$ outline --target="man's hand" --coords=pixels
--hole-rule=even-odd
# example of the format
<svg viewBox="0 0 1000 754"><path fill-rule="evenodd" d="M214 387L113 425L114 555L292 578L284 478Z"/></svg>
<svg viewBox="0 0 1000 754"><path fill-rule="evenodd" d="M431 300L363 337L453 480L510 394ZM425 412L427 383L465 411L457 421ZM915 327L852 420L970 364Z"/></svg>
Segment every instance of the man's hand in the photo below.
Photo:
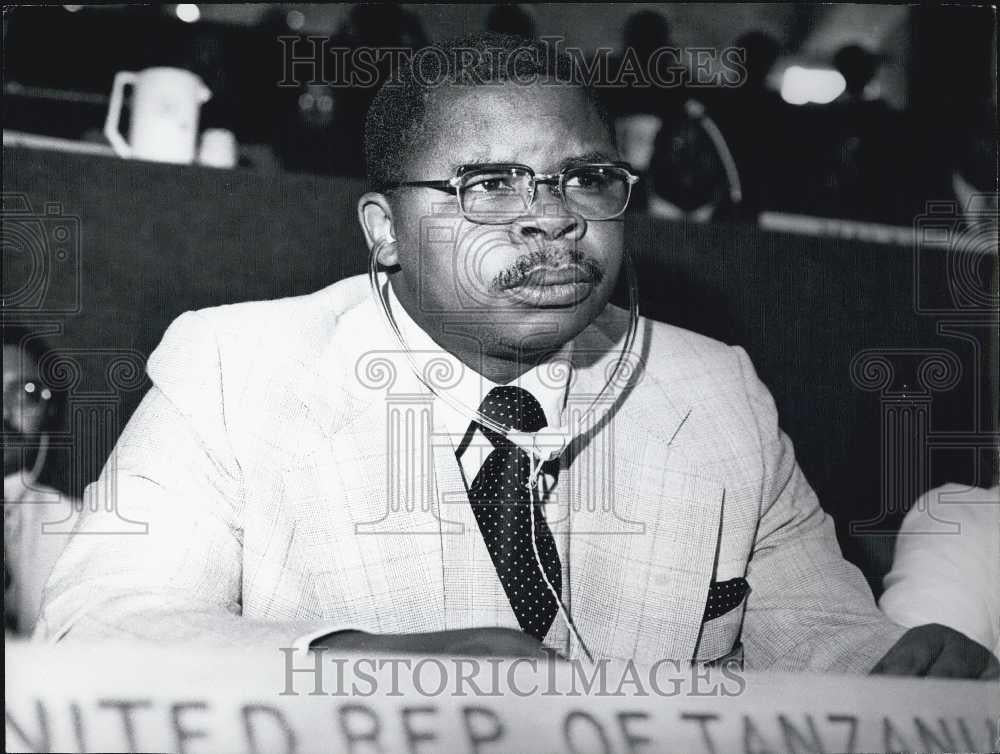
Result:
<svg viewBox="0 0 1000 754"><path fill-rule="evenodd" d="M516 629L490 627L410 634L373 634L356 631L339 632L313 642L312 648L324 647L346 651L434 655L515 657L552 657L557 655L532 636Z"/></svg>
<svg viewBox="0 0 1000 754"><path fill-rule="evenodd" d="M993 679L1000 677L1000 663L994 655L981 645L957 631L939 624L929 624L912 628L906 632L872 670L873 674L952 678Z"/></svg>

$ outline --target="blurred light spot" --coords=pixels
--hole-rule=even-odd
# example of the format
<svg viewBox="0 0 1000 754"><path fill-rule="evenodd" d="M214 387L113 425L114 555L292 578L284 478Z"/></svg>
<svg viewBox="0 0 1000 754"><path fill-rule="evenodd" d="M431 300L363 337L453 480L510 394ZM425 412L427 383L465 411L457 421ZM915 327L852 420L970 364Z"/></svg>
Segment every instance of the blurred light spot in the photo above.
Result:
<svg viewBox="0 0 1000 754"><path fill-rule="evenodd" d="M286 22L289 28L296 31L301 30L305 22L305 17L303 13L297 10L290 10L286 16Z"/></svg>
<svg viewBox="0 0 1000 754"><path fill-rule="evenodd" d="M830 69L807 68L793 64L785 70L781 84L781 95L783 100L789 104L800 105L809 103L826 104L836 99L846 89L846 83L843 76L837 71Z"/></svg>
<svg viewBox="0 0 1000 754"><path fill-rule="evenodd" d="M84 7L81 5L63 5L64 9L69 12L74 13L79 11Z"/></svg>
<svg viewBox="0 0 1000 754"><path fill-rule="evenodd" d="M299 98L298 102L300 110L308 110L312 108L314 104L314 98L312 94L308 93L303 93Z"/></svg>
<svg viewBox="0 0 1000 754"><path fill-rule="evenodd" d="M193 23L199 20L201 15L198 5L194 4L178 4L175 11L177 18L186 23Z"/></svg>
<svg viewBox="0 0 1000 754"><path fill-rule="evenodd" d="M327 95L323 95L318 98L318 107L321 112L328 113L332 111L333 107L333 100L331 96Z"/></svg>

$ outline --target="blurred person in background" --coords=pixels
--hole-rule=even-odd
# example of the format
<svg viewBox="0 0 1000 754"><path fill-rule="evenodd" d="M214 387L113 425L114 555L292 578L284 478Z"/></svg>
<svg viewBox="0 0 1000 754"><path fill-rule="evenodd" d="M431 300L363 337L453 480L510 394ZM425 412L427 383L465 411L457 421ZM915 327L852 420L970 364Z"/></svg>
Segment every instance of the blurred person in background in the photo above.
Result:
<svg viewBox="0 0 1000 754"><path fill-rule="evenodd" d="M629 73L636 66L646 69L657 50L674 47L669 20L661 13L654 10L642 10L632 14L626 19L623 30L623 52L610 60L609 65L612 86L602 90L601 94L613 116L616 140L621 156L643 177L649 169L655 141L666 120L672 123L683 119L681 107L684 100L681 83L669 88L657 85L638 85ZM633 190L633 211L643 211L648 201L648 186L646 181L640 181ZM661 66L670 65L670 55L655 58ZM670 73L662 70L659 81L672 81Z"/></svg>
<svg viewBox="0 0 1000 754"><path fill-rule="evenodd" d="M364 117L377 91L390 73L391 56L378 57L380 49L403 49L414 51L426 46L429 41L420 19L412 12L394 2L374 4L359 3L352 6L347 18L329 40L327 60L333 56L344 64L330 67L336 80L313 82L301 88L290 126L283 133L282 157L286 170L360 177L365 175L363 153L363 135ZM353 58L362 49L369 50L378 73L372 82L364 84L356 83L371 78L371 69Z"/></svg>
<svg viewBox="0 0 1000 754"><path fill-rule="evenodd" d="M48 456L48 435L61 425L64 407L64 394L46 386L40 375L40 366L51 352L44 341L22 328L3 325L3 447L4 475L4 556L5 570L4 615L5 631L30 635L38 615L44 585L56 560L65 546L77 514L74 503L57 491L38 482Z"/></svg>
<svg viewBox="0 0 1000 754"><path fill-rule="evenodd" d="M788 107L777 92L767 84L768 77L783 52L782 44L773 36L765 31L754 30L742 34L733 41L732 47L742 51L745 76L738 86L719 89L710 103L713 115L730 149L741 179L742 201L746 209L763 210L773 205L771 197L775 190L774 183L780 180L779 146L786 141L783 128L788 116Z"/></svg>
<svg viewBox="0 0 1000 754"><path fill-rule="evenodd" d="M845 90L839 98L829 105L816 105L813 116L817 132L816 143L821 145L813 183L816 214L860 220L909 224L913 217L897 207L903 154L901 144L906 141L907 134L887 104L876 96L870 96L872 84L883 62L881 55L855 44L849 44L836 51L832 63L845 80Z"/></svg>
<svg viewBox="0 0 1000 754"><path fill-rule="evenodd" d="M648 176L650 185L648 210L651 215L668 219L701 222L733 216L741 204L740 178L725 141L699 101L689 100L685 106L685 118L665 123L656 138Z"/></svg>
<svg viewBox="0 0 1000 754"><path fill-rule="evenodd" d="M998 151L996 110L990 102L981 102L970 109L969 114L957 119L949 145L948 171L951 190L963 219L965 231L979 234L990 246L993 254L997 254L998 202Z"/></svg>
<svg viewBox="0 0 1000 754"><path fill-rule="evenodd" d="M959 632L1000 657L1000 469L1000 454L998 450L992 488L987 489L948 484L928 491L917 501L905 517L897 537L892 568L884 579L885 589L878 604L894 622L925 634L927 642L943 641L942 625ZM1000 290L1000 267L998 263L997 176L997 142L995 136L995 114L987 101L957 123L949 157L951 188L962 218L963 248L984 254L992 267L990 289L995 300ZM991 395L996 402L1000 385L1000 356L997 352L997 333L994 325L988 356ZM918 658L901 656L893 660L901 670L919 671ZM995 407L994 428L1000 424ZM951 662L959 663L962 658L954 657Z"/></svg>
<svg viewBox="0 0 1000 754"><path fill-rule="evenodd" d="M839 101L854 103L866 101L866 91L876 76L880 67L880 60L878 56L858 44L849 44L840 48L833 57L833 65L843 77L845 82L845 89Z"/></svg>

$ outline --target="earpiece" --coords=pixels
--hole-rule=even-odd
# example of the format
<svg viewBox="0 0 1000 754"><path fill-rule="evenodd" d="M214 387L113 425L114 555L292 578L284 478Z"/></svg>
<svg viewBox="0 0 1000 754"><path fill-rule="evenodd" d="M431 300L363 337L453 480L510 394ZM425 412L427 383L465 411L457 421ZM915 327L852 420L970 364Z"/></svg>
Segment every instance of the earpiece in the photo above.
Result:
<svg viewBox="0 0 1000 754"><path fill-rule="evenodd" d="M608 407L600 400L616 382L620 373L629 374L628 356L632 353L639 322L637 278L630 258L626 253L624 265L628 283L629 305L629 326L611 376L586 411L576 416L575 426L532 433L516 433L468 406L446 390L440 390L427 380L414 359L388 303L378 276L378 265L383 263L381 255L390 248L395 256L395 240L391 232L373 244L369 266L369 283L373 297L384 315L384 322L394 336L414 375L430 392L464 416L474 417L481 426L488 428L522 448L531 460L531 472L528 484L533 503L529 507L531 527L535 529L535 506L539 504L538 481L542 464L561 456L569 438L578 434L585 420L600 406ZM558 592L550 582L541 561L534 538L532 538L534 556L548 588L553 595L565 624L589 662L593 662L593 656Z"/></svg>
<svg viewBox="0 0 1000 754"><path fill-rule="evenodd" d="M391 233L386 238L378 239L373 245L372 250L372 254L377 263L383 267L392 267L399 263L396 258L397 249L395 240Z"/></svg>

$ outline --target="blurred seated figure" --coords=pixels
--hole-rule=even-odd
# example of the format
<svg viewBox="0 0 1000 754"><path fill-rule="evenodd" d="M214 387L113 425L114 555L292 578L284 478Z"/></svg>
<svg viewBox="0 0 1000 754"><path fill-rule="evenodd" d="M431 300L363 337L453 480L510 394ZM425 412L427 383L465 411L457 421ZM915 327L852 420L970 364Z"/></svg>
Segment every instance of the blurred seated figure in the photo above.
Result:
<svg viewBox="0 0 1000 754"><path fill-rule="evenodd" d="M996 110L990 98L984 97L960 107L953 107L936 123L919 134L912 150L922 157L904 179L903 191L912 217L918 217L929 211L929 202L936 203L938 213L946 202L955 204L955 219L960 219L960 229L970 236L963 240L963 248L979 248L996 256L1000 211L998 204L998 143L996 135Z"/></svg>
<svg viewBox="0 0 1000 754"><path fill-rule="evenodd" d="M4 515L4 552L5 574L4 609L5 631L30 635L38 615L44 585L56 560L65 546L77 514L74 503L57 491L38 482L47 458L48 435L60 423L63 410L61 393L46 386L40 378L40 365L50 352L43 341L23 328L5 325L3 329L3 407Z"/></svg>
<svg viewBox="0 0 1000 754"><path fill-rule="evenodd" d="M780 163L779 154L787 139L783 131L788 118L788 107L777 92L768 85L767 79L782 53L782 44L773 36L763 31L754 30L742 34L733 41L731 46L742 51L746 76L739 86L719 88L709 105L731 151L742 181L742 199L744 206L758 210L772 208L775 181L780 181Z"/></svg>
<svg viewBox="0 0 1000 754"><path fill-rule="evenodd" d="M523 5L512 3L503 3L490 8L486 18L486 31L510 35L527 39L531 39L536 36L535 21L529 11Z"/></svg>
<svg viewBox="0 0 1000 754"><path fill-rule="evenodd" d="M815 167L809 168L813 178L809 186L815 206L806 210L821 215L868 221L905 224L912 221L912 215L898 210L903 152L902 146L908 135L884 100L866 94L882 63L881 56L852 43L843 47L834 55L833 64L845 79L845 92L830 105L822 105L814 107L812 131L821 147Z"/></svg>
<svg viewBox="0 0 1000 754"><path fill-rule="evenodd" d="M608 73L614 86L602 93L607 99L613 115L619 117L634 114L659 114L672 103L683 102L682 82L671 69L682 62L675 54L656 54L664 48L675 48L668 19L657 10L642 10L633 13L626 19L623 30L621 53L612 56L608 62ZM663 82L675 82L677 86L663 86ZM657 66L656 72L650 68L652 64Z"/></svg>
<svg viewBox="0 0 1000 754"><path fill-rule="evenodd" d="M617 143L623 159L627 162L641 174L645 173L649 168L657 135L662 128L663 122L661 116L650 114L631 114L616 118L614 124Z"/></svg>
<svg viewBox="0 0 1000 754"><path fill-rule="evenodd" d="M848 44L838 50L833 59L834 66L845 79L845 91L841 96L842 100L853 101L861 101L865 99L865 92L877 74L880 64L878 56L857 44Z"/></svg>
<svg viewBox="0 0 1000 754"><path fill-rule="evenodd" d="M782 52L782 47L780 43L772 34L759 30L753 30L740 35L734 40L733 47L744 49L744 66L747 74L745 82L739 91L753 96L777 98L767 85L767 78Z"/></svg>
<svg viewBox="0 0 1000 754"><path fill-rule="evenodd" d="M966 117L956 119L955 133L951 140L953 151L950 157L950 174L951 190L961 210L966 231L975 233L985 239L990 238L994 255L997 250L996 236L998 228L998 144L995 131L996 125L995 112L989 102L979 102Z"/></svg>
<svg viewBox="0 0 1000 754"><path fill-rule="evenodd" d="M602 93L613 115L617 142L623 160L627 161L641 174L647 170L653 150L653 143L668 111L677 109L677 103L684 101L678 94L679 89L652 85L636 85L640 76L633 79L631 73L640 68L644 72L657 49L672 46L669 21L660 13L653 10L643 10L632 14L626 20L623 32L623 52L609 62L609 73L615 86L607 88ZM641 182L635 187L639 193L634 195L641 199L644 186ZM657 60L665 61L670 59L665 57ZM666 75L660 80L670 80Z"/></svg>
<svg viewBox="0 0 1000 754"><path fill-rule="evenodd" d="M670 55L655 56L658 50L675 46L671 36L670 21L658 10L642 10L633 13L626 20L623 31L623 51L621 60L611 66L611 71L625 74L634 67L621 64L627 61L642 69L652 81L671 81L667 68L679 62ZM672 93L678 91L677 87L654 86L626 86L621 89L623 98L616 114L643 112L658 112L666 101L678 99ZM654 63L660 67L659 75L654 77L650 68ZM616 83L629 83L625 80Z"/></svg>
<svg viewBox="0 0 1000 754"><path fill-rule="evenodd" d="M428 39L420 19L397 2L373 4L360 3L353 5L346 20L330 38L328 49L337 52L338 65L330 65L330 80L311 83L300 88L297 105L291 112L291 122L281 132L283 162L286 170L359 177L364 176L363 135L364 117L375 94L389 75L394 56L378 51L397 49L416 50L427 45ZM354 56L361 49L371 50L371 58L365 60Z"/></svg>
<svg viewBox="0 0 1000 754"><path fill-rule="evenodd" d="M931 624L952 628L1000 657L1000 484L986 489L949 484L931 490L921 497L905 517L897 538L892 569L885 577L885 590L878 604L893 621L904 626ZM948 156L953 195L963 213L964 231L973 235L974 246L993 255L993 276L989 286L996 296L1000 273L997 263L997 209L996 205L997 145L990 129L992 108L988 105L966 122L959 118L953 152ZM997 395L998 384L996 331L990 340L991 394Z"/></svg>
<svg viewBox="0 0 1000 754"><path fill-rule="evenodd" d="M740 180L727 146L720 133L699 102L690 99L685 106L685 118L670 121L663 126L657 135L648 173L649 191L648 213L658 217L696 222L705 222L723 215L730 216L738 208L741 198Z"/></svg>
<svg viewBox="0 0 1000 754"><path fill-rule="evenodd" d="M644 178L649 170L657 135L665 128L672 133L677 123L686 120L684 104L688 98L688 83L684 78L688 61L672 39L670 22L660 11L651 9L634 12L624 22L622 52L608 59L608 72L612 86L602 88L601 95L613 117L617 143L622 159L628 162ZM643 211L649 200L649 181L644 179L635 185L633 192L632 211Z"/></svg>
<svg viewBox="0 0 1000 754"><path fill-rule="evenodd" d="M929 491L921 497L905 517L897 539L892 570L885 577L886 590L879 601L880 608L895 622L907 627L935 624L950 627L995 653L1000 652L1000 486L985 489L949 484Z"/></svg>

